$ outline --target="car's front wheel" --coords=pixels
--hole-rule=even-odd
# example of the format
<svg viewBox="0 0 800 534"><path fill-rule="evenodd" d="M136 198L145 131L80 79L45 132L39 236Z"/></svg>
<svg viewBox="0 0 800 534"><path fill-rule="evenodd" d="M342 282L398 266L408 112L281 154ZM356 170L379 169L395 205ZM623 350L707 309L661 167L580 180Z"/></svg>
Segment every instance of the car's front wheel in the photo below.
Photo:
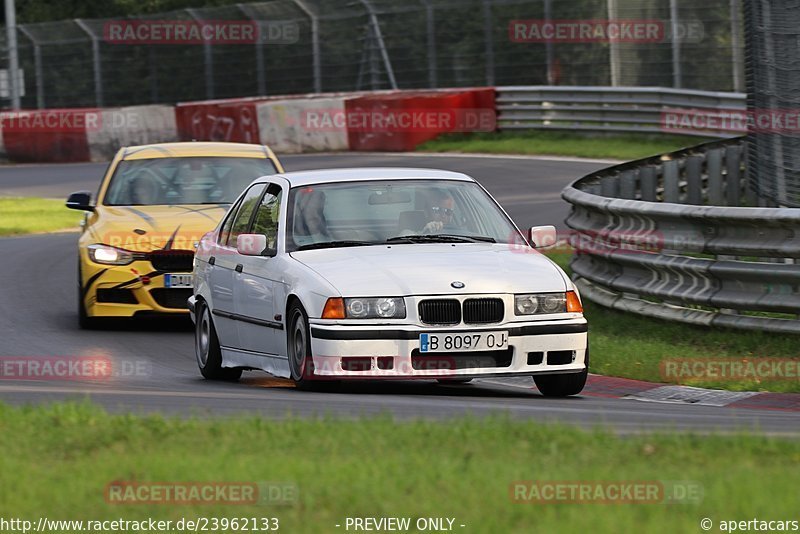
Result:
<svg viewBox="0 0 800 534"><path fill-rule="evenodd" d="M588 348L585 355L586 368L582 371L577 373L550 375L534 375L533 379L537 387L542 395L548 397L564 397L579 394L584 388L588 377L589 361Z"/></svg>
<svg viewBox="0 0 800 534"><path fill-rule="evenodd" d="M311 341L308 317L303 307L298 301L294 301L289 307L287 315L288 319L287 344L289 362L291 377L297 388L308 390L321 390L336 387L340 382L333 380L325 380L315 376L315 372L311 348Z"/></svg>
<svg viewBox="0 0 800 534"><path fill-rule="evenodd" d="M84 300L84 294L82 284L82 280L80 260L78 260L78 270L77 268L78 276L77 298L78 316L78 324L81 329L93 329L98 327L98 318L90 317L87 312Z"/></svg>
<svg viewBox="0 0 800 534"><path fill-rule="evenodd" d="M236 368L228 368L222 367L222 356L218 338L212 320L209 308L203 301L197 301L197 319L195 327L195 347L198 366L203 377L212 380L237 381L241 376L243 370Z"/></svg>

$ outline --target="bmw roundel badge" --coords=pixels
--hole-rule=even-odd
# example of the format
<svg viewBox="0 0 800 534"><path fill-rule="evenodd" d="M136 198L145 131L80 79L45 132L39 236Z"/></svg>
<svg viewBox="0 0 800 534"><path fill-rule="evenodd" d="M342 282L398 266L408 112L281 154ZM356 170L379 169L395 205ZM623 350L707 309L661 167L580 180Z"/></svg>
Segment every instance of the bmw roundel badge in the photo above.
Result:
<svg viewBox="0 0 800 534"><path fill-rule="evenodd" d="M465 287L465 285L463 282L459 281L454 281L450 284L453 288L457 289L461 289Z"/></svg>

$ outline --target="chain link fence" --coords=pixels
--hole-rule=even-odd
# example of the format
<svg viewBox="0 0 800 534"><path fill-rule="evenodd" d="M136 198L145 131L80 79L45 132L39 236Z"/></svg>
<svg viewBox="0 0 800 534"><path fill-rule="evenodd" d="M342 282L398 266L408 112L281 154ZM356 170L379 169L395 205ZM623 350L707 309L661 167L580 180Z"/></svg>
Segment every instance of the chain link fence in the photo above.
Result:
<svg viewBox="0 0 800 534"><path fill-rule="evenodd" d="M795 1L778 0L774 2L747 2L746 22L748 51L747 92L748 113L755 124L748 137L749 174L750 186L760 198L769 200L774 206L800 207L800 120L800 65L797 52L800 39L800 14ZM763 129L763 119L773 125Z"/></svg>
<svg viewBox="0 0 800 534"><path fill-rule="evenodd" d="M295 31L293 40L239 44L165 42L142 44L109 41L107 26L120 21L93 19L19 25L19 56L24 75L23 108L115 106L249 96L362 90L511 85L578 85L657 86L723 91L744 91L741 0L522 0L274 0L265 2L168 12L126 21L253 21L257 23L281 23ZM658 25L656 38L608 40L593 34L548 36L547 22L577 27L581 22L598 31L608 20ZM0 61L7 63L5 42L0 40Z"/></svg>

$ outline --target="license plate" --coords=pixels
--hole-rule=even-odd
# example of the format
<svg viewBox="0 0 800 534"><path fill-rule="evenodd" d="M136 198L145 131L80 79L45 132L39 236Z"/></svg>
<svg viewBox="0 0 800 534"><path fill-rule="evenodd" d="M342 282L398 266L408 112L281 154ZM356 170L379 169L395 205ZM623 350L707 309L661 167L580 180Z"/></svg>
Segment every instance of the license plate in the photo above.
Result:
<svg viewBox="0 0 800 534"><path fill-rule="evenodd" d="M508 348L508 332L504 331L497 331L493 332L467 333L430 333L420 334L420 353L445 352L487 351L494 350L500 350Z"/></svg>
<svg viewBox="0 0 800 534"><path fill-rule="evenodd" d="M192 278L192 274L165 274L165 288L193 288Z"/></svg>

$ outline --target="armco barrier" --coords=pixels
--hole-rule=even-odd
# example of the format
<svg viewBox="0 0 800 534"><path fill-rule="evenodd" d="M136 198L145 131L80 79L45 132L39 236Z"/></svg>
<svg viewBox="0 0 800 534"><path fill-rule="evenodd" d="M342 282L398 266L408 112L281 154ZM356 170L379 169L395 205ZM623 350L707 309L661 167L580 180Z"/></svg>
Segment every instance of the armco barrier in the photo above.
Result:
<svg viewBox="0 0 800 534"><path fill-rule="evenodd" d="M745 166L742 156L743 138L709 143L658 157L622 164L593 173L566 187L561 196L573 206L566 224L575 231L576 253L571 263L574 280L584 297L608 307L649 316L695 324L781 332L800 333L800 265L800 214L797 209L764 207L745 186Z"/></svg>

